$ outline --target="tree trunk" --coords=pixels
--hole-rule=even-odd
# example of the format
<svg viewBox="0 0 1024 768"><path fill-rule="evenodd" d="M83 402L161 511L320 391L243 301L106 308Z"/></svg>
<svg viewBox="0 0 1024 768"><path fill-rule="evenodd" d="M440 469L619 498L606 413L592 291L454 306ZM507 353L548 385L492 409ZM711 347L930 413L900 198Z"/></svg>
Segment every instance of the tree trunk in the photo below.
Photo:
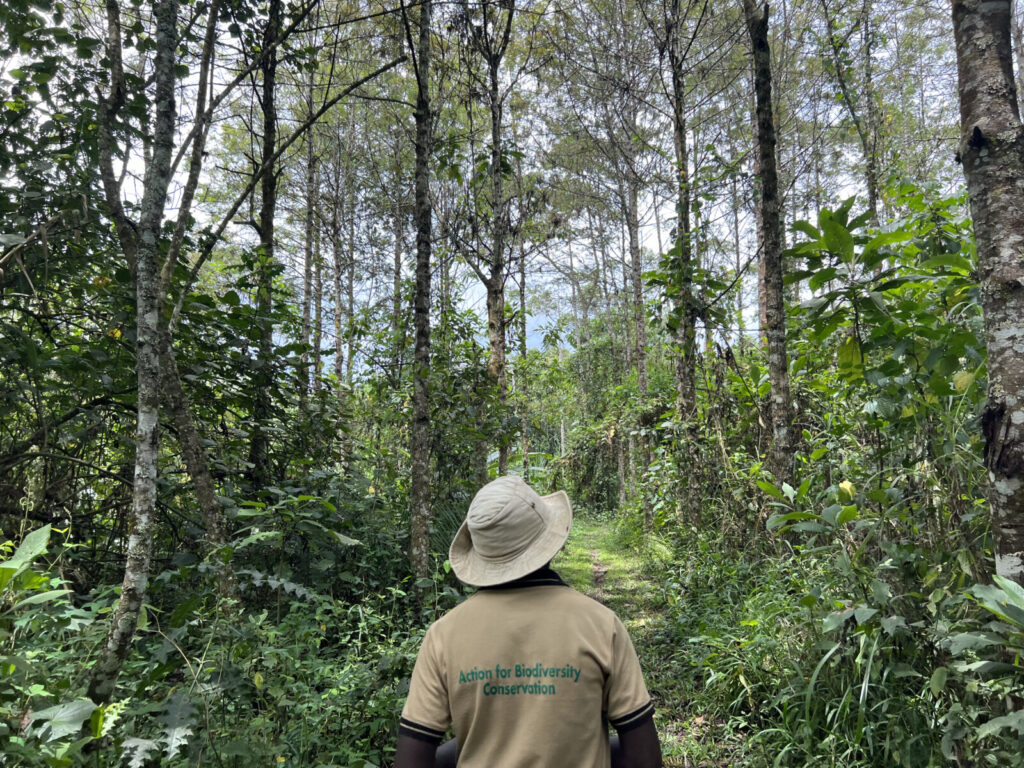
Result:
<svg viewBox="0 0 1024 768"><path fill-rule="evenodd" d="M989 499L993 522L996 573L1024 584L1024 288L1024 149L1024 136L1013 73L1010 0L953 0L952 10L958 65L961 124L960 155L966 175L977 244L978 264L988 357L988 401L981 421L986 440L985 459L990 478Z"/></svg>
<svg viewBox="0 0 1024 768"><path fill-rule="evenodd" d="M146 165L136 253L136 363L138 398L132 511L121 594L113 612L106 641L93 667L88 689L88 697L98 704L107 703L113 694L121 668L130 648L147 589L156 525L157 484L159 450L160 348L160 317L164 297L159 296L161 256L160 242L165 204L170 181L176 115L174 70L177 39L178 0L161 0L154 4L156 31L154 62L155 99L155 120L151 159ZM120 50L119 18L112 26L119 38L108 43ZM120 16L115 4L108 6L111 18Z"/></svg>
<svg viewBox="0 0 1024 768"><path fill-rule="evenodd" d="M223 509L217 499L214 481L209 469L209 459L191 411L191 402L183 388L175 359L169 331L165 326L160 333L160 370L165 402L174 422L177 440L186 469L191 478L206 530L206 549L213 554L214 564L217 570L220 593L225 597L238 597L234 572L230 563L222 558L219 553L228 543L229 539Z"/></svg>
<svg viewBox="0 0 1024 768"><path fill-rule="evenodd" d="M393 220L392 224L394 241L393 246L393 282L391 327L395 375L396 381L400 376L399 366L404 345L404 326L402 312L402 275L404 235L406 226L405 197L396 193L392 211ZM401 181L402 167L400 149L396 144L394 155L394 176L397 190L402 188Z"/></svg>
<svg viewBox="0 0 1024 768"><path fill-rule="evenodd" d="M334 345L333 371L335 379L334 390L336 404L337 426L335 430L338 461L341 466L345 467L348 455L348 441L344 430L345 406L347 393L345 382L345 328L343 320L344 279L344 254L342 246L342 225L341 220L344 215L344 201L342 168L342 143L339 135L335 148L333 164L333 197L331 205L330 231L332 258L332 290Z"/></svg>
<svg viewBox="0 0 1024 768"><path fill-rule="evenodd" d="M1016 0L1014 11L1013 26L1013 43L1016 53L1017 71L1018 105L1024 103L1024 0Z"/></svg>
<svg viewBox="0 0 1024 768"><path fill-rule="evenodd" d="M311 130L306 137L306 167L305 186L306 206L304 224L304 247L302 308L300 340L304 348L301 354L300 367L300 409L305 411L311 382L310 359L310 346L312 334L312 312L314 257L313 241L314 215L316 192L316 178L313 133ZM307 108L310 115L313 110L313 82L311 73L307 98Z"/></svg>
<svg viewBox="0 0 1024 768"><path fill-rule="evenodd" d="M432 0L423 0L420 7L418 44L413 46L411 26L403 8L403 17L410 49L415 50L417 55L414 60L417 83L417 97L415 115L415 175L414 180L416 239L416 270L414 296L414 354L412 424L410 438L411 472L410 503L411 530L409 558L413 573L419 578L430 577L430 553L431 488L430 479L430 320L432 211L429 185L433 130L429 86L431 55L431 22Z"/></svg>
<svg viewBox="0 0 1024 768"><path fill-rule="evenodd" d="M344 198L342 188L344 182L341 171L342 161L342 148L340 135L335 148L333 181L334 193L331 209L330 230L333 268L332 272L333 282L332 296L334 311L333 319L334 333L334 358L335 392L340 405L344 392L344 381L345 359L343 312L344 282L344 262L342 244L341 220L344 214Z"/></svg>
<svg viewBox="0 0 1024 768"><path fill-rule="evenodd" d="M348 327L345 333L345 383L350 391L352 387L352 376L355 372L355 201L356 197L355 184L352 178L352 152L345 153L345 193L348 197L348 217L346 221L348 232L345 242L347 251L345 262L345 313L348 318ZM355 135L354 127L350 122L348 136L350 143Z"/></svg>
<svg viewBox="0 0 1024 768"><path fill-rule="evenodd" d="M618 504L620 512L624 510L627 499L627 483L626 466L625 445L621 431L621 426L617 424L614 437L616 453L618 485Z"/></svg>
<svg viewBox="0 0 1024 768"><path fill-rule="evenodd" d="M881 145L881 119L878 108L878 99L875 88L874 77L874 53L876 38L873 15L874 7L873 0L864 0L863 16L864 32L864 98L867 104L866 110L867 116L866 134L869 142L865 153L866 169L866 178L869 194L869 208L873 213L873 219L877 224L879 203L882 183L880 161L885 156Z"/></svg>
<svg viewBox="0 0 1024 768"><path fill-rule="evenodd" d="M272 483L269 462L266 424L272 413L271 402L273 343L273 287L275 250L274 249L277 175L274 167L267 168L261 178L261 203L258 220L260 240L257 259L256 323L259 331L255 367L252 419L254 424L249 457L251 482L255 491L259 491ZM272 45L280 33L281 15L281 0L270 0L268 21L263 35L264 47L269 50L261 65L263 126L261 164L267 164L275 154L277 140L276 87L277 49Z"/></svg>
<svg viewBox="0 0 1024 768"><path fill-rule="evenodd" d="M313 375L312 390L315 396L321 392L323 369L322 353L323 333L323 258L321 250L321 227L316 227L314 234L314 263L313 304L314 308L312 345L313 349ZM315 185L319 193L319 182Z"/></svg>
<svg viewBox="0 0 1024 768"><path fill-rule="evenodd" d="M755 150L751 153L752 173L755 180L753 199L756 237L760 256L757 260L757 297L759 337L762 346L767 345L767 287L764 258L762 249L765 241L765 230L763 218L763 208L760 202L761 193L757 181L762 175L762 164L760 152ZM758 109L756 97L756 78L754 61L752 56L751 67L750 91L752 98L750 106L751 130L756 143L758 139Z"/></svg>
<svg viewBox="0 0 1024 768"><path fill-rule="evenodd" d="M488 56L489 99L491 130L491 217L492 235L490 273L487 289L488 329L490 348L488 371L497 389L499 418L503 419L507 400L505 305L504 287L506 264L506 248L508 217L508 202L505 198L503 166L503 106L499 80L500 67L507 45L507 32L511 30L515 2L509 3L505 42ZM498 476L505 476L508 472L509 446L504 434L498 433Z"/></svg>
<svg viewBox="0 0 1024 768"><path fill-rule="evenodd" d="M788 369L783 281L781 216L776 157L776 138L772 102L771 57L768 39L769 10L767 4L760 12L754 0L742 0L753 53L757 126L757 154L760 166L758 206L761 212L763 235L761 253L764 266L765 322L772 410L773 440L770 463L777 482L789 482L792 476L793 445L792 426L793 420Z"/></svg>
<svg viewBox="0 0 1024 768"><path fill-rule="evenodd" d="M519 401L523 475L523 479L528 483L530 476L529 444L528 431L528 398L529 394L526 370L526 363L528 350L527 337L526 278L526 253L520 240L519 253L519 294L520 326L520 367L517 382Z"/></svg>
<svg viewBox="0 0 1024 768"><path fill-rule="evenodd" d="M735 264L734 268L736 284L736 315L737 329L742 343L742 335L745 329L743 291L744 286L743 273L743 256L741 247L740 228L740 218L739 214L742 201L738 191L738 185L734 174L730 180L731 202L733 246Z"/></svg>
<svg viewBox="0 0 1024 768"><path fill-rule="evenodd" d="M696 310L693 297L693 266L691 240L689 164L685 102L684 58L682 20L680 0L671 0L667 46L671 73L672 94L671 99L675 155L676 206L675 257L678 261L674 265L680 284L676 306L679 316L676 340L678 347L676 358L677 414L681 421L688 420L695 406L695 378Z"/></svg>
<svg viewBox="0 0 1024 768"><path fill-rule="evenodd" d="M646 309L644 304L642 252L639 241L638 183L631 179L627 185L627 201L626 222L629 244L630 266L630 280L632 292L632 314L634 329L634 352L637 374L639 394L642 400L646 398L648 390L646 358Z"/></svg>

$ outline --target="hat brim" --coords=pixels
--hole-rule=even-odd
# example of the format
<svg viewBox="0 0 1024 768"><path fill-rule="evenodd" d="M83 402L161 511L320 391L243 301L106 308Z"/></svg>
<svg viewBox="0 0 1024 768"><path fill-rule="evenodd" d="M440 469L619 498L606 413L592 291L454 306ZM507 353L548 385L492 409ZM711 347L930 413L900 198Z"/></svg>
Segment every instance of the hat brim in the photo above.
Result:
<svg viewBox="0 0 1024 768"><path fill-rule="evenodd" d="M568 538L572 522L572 510L568 496L563 490L539 498L547 507L549 513L546 527L524 551L510 558L500 560L484 557L474 549L467 523L463 522L452 542L449 551L449 558L452 569L459 580L467 585L481 587L498 585L512 581L535 571L547 564L564 545Z"/></svg>

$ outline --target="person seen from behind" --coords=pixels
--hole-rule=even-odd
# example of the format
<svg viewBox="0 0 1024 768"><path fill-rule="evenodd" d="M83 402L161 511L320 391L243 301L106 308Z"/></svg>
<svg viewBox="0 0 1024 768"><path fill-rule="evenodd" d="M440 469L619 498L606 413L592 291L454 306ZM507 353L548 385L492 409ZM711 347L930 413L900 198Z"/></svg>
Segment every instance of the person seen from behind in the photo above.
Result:
<svg viewBox="0 0 1024 768"><path fill-rule="evenodd" d="M476 494L448 552L453 571L462 582L480 589L429 627L418 655L400 722L395 768L661 768L661 752L653 718L654 708L627 630L613 611L567 586L549 564L568 538L572 520L571 504L564 491L541 497L518 476L503 476L487 484ZM456 737L442 746L448 728ZM619 736L608 739L609 723Z"/></svg>

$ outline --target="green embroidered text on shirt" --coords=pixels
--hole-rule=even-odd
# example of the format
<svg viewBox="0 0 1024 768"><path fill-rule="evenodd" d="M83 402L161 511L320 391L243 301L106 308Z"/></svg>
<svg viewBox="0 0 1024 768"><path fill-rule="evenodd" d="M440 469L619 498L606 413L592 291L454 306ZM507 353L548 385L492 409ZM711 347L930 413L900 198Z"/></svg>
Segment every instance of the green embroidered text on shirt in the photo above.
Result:
<svg viewBox="0 0 1024 768"><path fill-rule="evenodd" d="M482 669L476 666L469 670L459 670L458 683L463 684L480 681L489 681L493 679L526 678L539 679L543 678L564 679L578 684L581 674L581 669L571 664L560 666L546 666L541 662L537 662L531 665L522 663L507 666L497 663L493 671L489 669ZM549 693L554 693L553 686L545 686L553 689ZM533 694L538 691L528 691Z"/></svg>

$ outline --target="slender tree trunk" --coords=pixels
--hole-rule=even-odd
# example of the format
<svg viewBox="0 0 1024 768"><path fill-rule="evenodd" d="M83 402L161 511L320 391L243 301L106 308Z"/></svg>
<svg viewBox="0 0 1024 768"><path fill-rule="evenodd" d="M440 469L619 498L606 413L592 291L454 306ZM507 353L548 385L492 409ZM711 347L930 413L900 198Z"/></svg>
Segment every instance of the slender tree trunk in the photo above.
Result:
<svg viewBox="0 0 1024 768"><path fill-rule="evenodd" d="M432 0L424 0L420 6L418 44L413 45L411 27L403 5L403 17L410 49L417 51L414 61L417 84L417 97L415 115L415 176L414 181L416 237L416 271L414 295L414 356L412 422L410 436L411 472L410 505L411 528L409 557L413 573L419 578L430 577L430 559L431 483L430 478L430 319L432 210L430 196L430 158L433 140L433 128L429 86L431 59L431 24Z"/></svg>
<svg viewBox="0 0 1024 768"><path fill-rule="evenodd" d="M205 543L206 549L213 553L214 565L217 570L220 593L225 597L237 597L237 591L234 571L229 561L224 560L219 553L229 542L227 526L222 507L217 500L214 480L209 469L209 459L193 417L191 401L183 389L173 350L169 330L165 327L160 330L160 371L165 402L174 422L177 440L186 469L191 478L206 530Z"/></svg>
<svg viewBox="0 0 1024 768"><path fill-rule="evenodd" d="M314 231L314 266L313 299L314 309L312 345L313 349L313 375L312 390L315 395L320 393L322 387L323 365L322 354L323 332L323 257L321 249L322 235L319 225ZM319 193L319 182L316 186Z"/></svg>
<svg viewBox="0 0 1024 768"><path fill-rule="evenodd" d="M526 362L528 350L527 337L526 278L526 254L521 240L519 246L519 275L520 345L520 372L517 383L520 407L520 421L523 473L524 480L529 483L530 469L528 426L529 422L528 415L529 391L526 370Z"/></svg>
<svg viewBox="0 0 1024 768"><path fill-rule="evenodd" d="M399 375L399 363L403 346L402 289L402 277L403 245L405 226L405 220L403 212L403 197L396 194L392 215L393 240L393 272L391 333L392 339L395 375ZM395 166L396 182L401 171L400 158L396 157Z"/></svg>
<svg viewBox="0 0 1024 768"><path fill-rule="evenodd" d="M616 425L617 430L614 437L616 450L618 485L618 503L620 512L625 509L627 498L627 483L626 464L625 445L623 437L620 431L620 425Z"/></svg>
<svg viewBox="0 0 1024 768"><path fill-rule="evenodd" d="M646 357L646 309L644 304L642 251L640 246L639 233L638 184L631 179L627 185L627 209L626 222L629 245L630 265L630 280L632 292L632 311L634 330L634 351L638 381L638 390L641 398L646 398L648 389Z"/></svg>
<svg viewBox="0 0 1024 768"><path fill-rule="evenodd" d="M740 334L740 340L745 329L744 316L745 307L743 297L744 282L743 277L743 258L740 235L740 218L739 214L742 203L738 190L738 185L734 174L730 181L732 205L732 223L733 245L735 264L736 296L736 306L737 328Z"/></svg>
<svg viewBox="0 0 1024 768"><path fill-rule="evenodd" d="M789 482L792 476L793 445L792 424L793 419L788 368L783 281L781 215L776 158L776 140L772 100L771 57L768 40L769 9L766 3L760 12L754 0L742 0L753 53L757 123L757 154L760 164L758 205L761 211L763 238L761 245L765 279L765 335L767 339L769 376L771 384L773 439L771 454L771 467L778 483Z"/></svg>
<svg viewBox="0 0 1024 768"><path fill-rule="evenodd" d="M340 406L344 391L344 381L345 359L343 311L344 289L344 261L342 245L341 221L344 214L343 206L344 202L342 167L342 145L339 137L335 150L333 179L334 193L331 209L330 232L331 236L334 320L334 368L336 395Z"/></svg>
<svg viewBox="0 0 1024 768"><path fill-rule="evenodd" d="M348 456L348 442L344 428L346 400L348 393L345 380L345 331L343 307L344 303L344 275L345 263L342 242L342 223L344 200L342 168L343 149L340 135L335 146L333 165L333 187L334 191L331 207L330 230L332 258L332 295L334 342L333 371L335 379L334 389L337 427L335 430L338 462L341 467L345 467Z"/></svg>
<svg viewBox="0 0 1024 768"><path fill-rule="evenodd" d="M757 181L762 176L762 163L760 151L752 151L752 172L755 179L753 201L756 237L760 256L757 261L757 295L759 336L762 346L767 345L767 329L768 325L767 312L767 283L765 269L765 260L761 251L765 242L765 230L760 186ZM756 143L758 140L758 109L756 97L756 80L755 65L752 56L750 88L751 98L750 111L752 135Z"/></svg>
<svg viewBox="0 0 1024 768"><path fill-rule="evenodd" d="M509 45L516 9L515 0L482 0L475 9L483 16L480 23L472 22L469 2L463 0L463 10L471 46L486 65L486 77L474 76L477 84L487 96L490 123L489 174L487 193L488 215L480 221L489 240L487 244L488 255L483 265L475 268L485 288L487 305L489 353L487 369L490 382L497 396L499 418L503 420L507 403L505 301L504 290L508 262L509 214L510 201L506 196L504 180L506 160L504 150L504 98L500 81L501 69ZM508 473L509 442L503 433L497 436L499 476ZM474 231L482 229L474 223Z"/></svg>
<svg viewBox="0 0 1024 768"><path fill-rule="evenodd" d="M864 98L866 102L867 121L866 132L869 142L866 152L866 179L869 191L869 210L874 211L875 222L878 222L878 210L883 182L881 165L884 158L882 143L881 125L874 79L874 63L876 36L874 17L874 0L864 0L863 16L864 30Z"/></svg>
<svg viewBox="0 0 1024 768"><path fill-rule="evenodd" d="M505 281L508 214L508 202L505 198L503 166L503 106L499 80L500 67L507 44L507 42L489 56L489 97L491 132L491 182L492 236L490 274L487 287L488 331L490 347L488 371L497 389L499 412L503 416L507 402L505 306L504 285ZM498 435L498 475L502 476L508 473L509 444L504 435ZM514 3L509 5L507 27L511 29L514 7Z"/></svg>
<svg viewBox="0 0 1024 768"><path fill-rule="evenodd" d="M314 259L313 239L316 192L316 178L314 144L314 134L312 130L306 136L306 149L305 188L306 206L304 224L304 246L302 311L300 335L304 348L301 355L300 368L300 409L305 411L311 382L309 349L312 335L312 306ZM307 110L310 115L313 111L313 76L310 72L307 97Z"/></svg>
<svg viewBox="0 0 1024 768"><path fill-rule="evenodd" d="M277 175L274 168L269 168L261 177L261 202L259 214L259 228L260 242L257 259L256 319L259 335L255 368L252 418L254 425L249 456L251 480L254 490L259 491L272 483L269 462L266 424L272 413L271 403L273 342L273 286L275 251L275 224ZM280 34L281 18L281 0L270 0L268 21L263 35L264 46L270 50L261 64L263 125L262 148L262 162L267 163L275 155L277 140L276 88L277 50L272 44Z"/></svg>
<svg viewBox="0 0 1024 768"><path fill-rule="evenodd" d="M1016 53L1017 75L1017 96L1019 105L1024 103L1024 0L1015 0L1013 15L1013 43Z"/></svg>
<svg viewBox="0 0 1024 768"><path fill-rule="evenodd" d="M982 306L985 320L989 390L982 425L986 440L985 459L990 478L989 501L992 512L996 573L1024 584L1024 351L1024 217L1024 132L1014 83L1010 0L952 0L952 10L958 65L961 124L960 155L967 180L977 245Z"/></svg>
<svg viewBox="0 0 1024 768"><path fill-rule="evenodd" d="M159 295L161 257L160 243L165 203L170 180L176 115L174 74L177 33L178 0L160 0L154 4L156 27L154 60L155 118L152 156L146 167L137 243L136 264L136 367L138 386L138 401L132 512L121 593L112 615L106 641L93 665L88 690L88 697L98 704L108 702L113 694L121 668L130 648L147 589L156 527L157 485L159 446L160 354L160 317L164 298ZM114 23L118 39L108 41L110 47L121 48L119 23ZM115 3L107 6L111 17L120 17Z"/></svg>
<svg viewBox="0 0 1024 768"><path fill-rule="evenodd" d="M676 338L678 348L676 355L677 411L680 420L688 420L695 406L695 383L696 309L693 297L693 265L691 241L689 159L685 105L685 91L684 60L681 0L672 0L670 13L667 45L670 65L672 90L671 101L675 155L676 207L675 258L679 260L674 266L679 275L680 291L676 302L679 319Z"/></svg>

